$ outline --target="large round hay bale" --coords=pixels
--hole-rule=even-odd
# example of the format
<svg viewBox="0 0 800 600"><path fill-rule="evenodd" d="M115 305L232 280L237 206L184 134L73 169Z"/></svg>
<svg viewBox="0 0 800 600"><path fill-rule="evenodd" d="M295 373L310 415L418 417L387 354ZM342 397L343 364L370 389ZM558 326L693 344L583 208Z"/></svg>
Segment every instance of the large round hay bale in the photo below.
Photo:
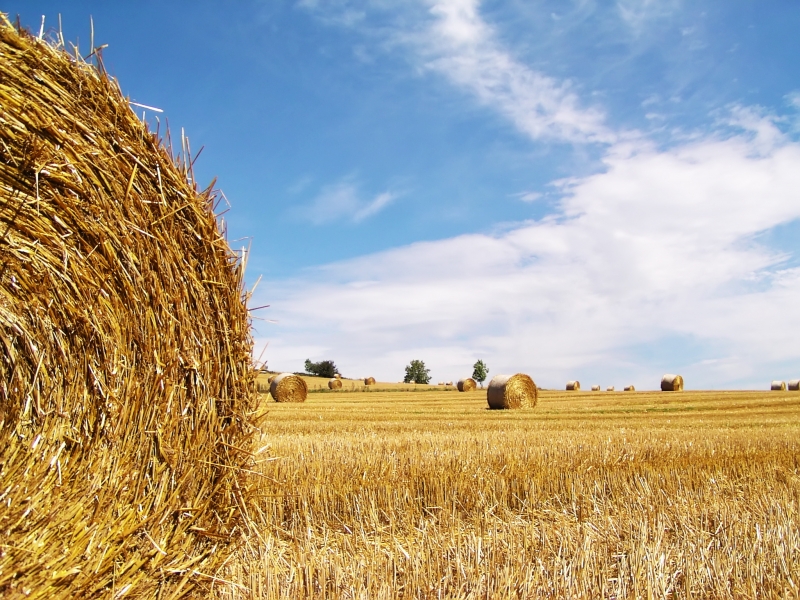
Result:
<svg viewBox="0 0 800 600"><path fill-rule="evenodd" d="M459 392L465 392L474 391L477 387L476 381L472 378L462 378L457 383L457 388Z"/></svg>
<svg viewBox="0 0 800 600"><path fill-rule="evenodd" d="M624 389L625 392L635 392L635 387L632 383L631 385L625 386Z"/></svg>
<svg viewBox="0 0 800 600"><path fill-rule="evenodd" d="M791 380L788 382L788 386L787 386L789 391L800 391L800 379L794 379L796 380Z"/></svg>
<svg viewBox="0 0 800 600"><path fill-rule="evenodd" d="M601 391L601 386L596 384L594 385L592 385L591 390L594 391Z"/></svg>
<svg viewBox="0 0 800 600"><path fill-rule="evenodd" d="M776 380L771 382L771 388L770 386L771 391L785 391L786 389L786 385L784 381L783 381Z"/></svg>
<svg viewBox="0 0 800 600"><path fill-rule="evenodd" d="M661 384L661 391L683 391L684 387L684 381L681 375L671 374L666 374L662 377Z"/></svg>
<svg viewBox="0 0 800 600"><path fill-rule="evenodd" d="M367 386L376 384L376 381L374 377L368 377L364 379L364 384Z"/></svg>
<svg viewBox="0 0 800 600"><path fill-rule="evenodd" d="M270 393L276 402L303 402L307 399L308 389L307 384L303 378L297 375L290 373L283 373L276 376L270 384Z"/></svg>
<svg viewBox="0 0 800 600"><path fill-rule="evenodd" d="M577 381L569 381L566 386L566 390L569 391L579 391L580 389L580 382L576 380Z"/></svg>
<svg viewBox="0 0 800 600"><path fill-rule="evenodd" d="M329 389L333 390L337 390L342 388L342 380L334 377L328 381L328 385Z"/></svg>
<svg viewBox="0 0 800 600"><path fill-rule="evenodd" d="M532 379L527 374L517 374L513 375L497 375L491 380L487 389L487 399L490 409L506 409L531 408L536 405L538 398L538 390Z"/></svg>
<svg viewBox="0 0 800 600"><path fill-rule="evenodd" d="M0 596L18 598L207 597L214 575L229 558L229 536L242 527L240 508L247 506L245 475L257 401L249 317L243 301L242 266L225 241L213 211L217 193L196 188L189 156L177 159L134 113L116 82L101 69L15 28L0 14L0 349Z"/></svg>

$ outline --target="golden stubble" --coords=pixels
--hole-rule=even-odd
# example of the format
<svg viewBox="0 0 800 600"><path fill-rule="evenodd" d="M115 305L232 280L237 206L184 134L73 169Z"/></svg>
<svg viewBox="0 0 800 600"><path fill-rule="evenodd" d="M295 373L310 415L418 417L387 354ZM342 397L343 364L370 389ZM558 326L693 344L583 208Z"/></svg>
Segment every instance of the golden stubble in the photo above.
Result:
<svg viewBox="0 0 800 600"><path fill-rule="evenodd" d="M800 579L798 515L798 425L800 394L759 392L610 393L602 392L541 392L535 410L488 411L485 391L420 393L408 392L312 394L304 405L270 405L256 465L260 496L239 550L219 576L238 585L217 588L220 598L500 598L561 597L602 598L797 596Z"/></svg>

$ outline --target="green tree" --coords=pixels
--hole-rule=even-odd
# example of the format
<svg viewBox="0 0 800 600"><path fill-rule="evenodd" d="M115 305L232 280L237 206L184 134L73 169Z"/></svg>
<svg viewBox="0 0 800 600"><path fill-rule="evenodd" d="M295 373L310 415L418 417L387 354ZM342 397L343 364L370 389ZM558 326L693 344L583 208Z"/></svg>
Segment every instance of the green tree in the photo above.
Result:
<svg viewBox="0 0 800 600"><path fill-rule="evenodd" d="M425 368L424 362L420 360L412 360L410 364L405 367L405 372L404 383L409 383L428 384L432 378L429 373L429 369Z"/></svg>
<svg viewBox="0 0 800 600"><path fill-rule="evenodd" d="M480 359L474 364L474 368L472 376L473 379L480 383L481 387L483 387L483 383L486 379L489 372L487 365Z"/></svg>
<svg viewBox="0 0 800 600"><path fill-rule="evenodd" d="M336 374L340 374L333 360L326 360L315 363L310 361L310 359L306 359L305 364L305 371L309 374L327 378L333 378Z"/></svg>

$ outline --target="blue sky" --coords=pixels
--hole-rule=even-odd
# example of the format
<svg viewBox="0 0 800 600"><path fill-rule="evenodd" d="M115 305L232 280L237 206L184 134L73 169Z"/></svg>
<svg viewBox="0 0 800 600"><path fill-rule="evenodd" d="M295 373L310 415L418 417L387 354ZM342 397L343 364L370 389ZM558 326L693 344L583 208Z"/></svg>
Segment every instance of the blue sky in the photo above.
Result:
<svg viewBox="0 0 800 600"><path fill-rule="evenodd" d="M794 332L800 311L800 61L800 7L796 3L706 2L623 0L616 2L479 2L475 0L201 2L25 2L3 2L0 8L38 33L42 14L49 32L62 20L64 35L88 55L91 15L107 67L133 101L163 109L173 133L185 128L194 149L204 148L195 170L203 183L215 178L232 205L225 217L233 247L251 244L247 281L263 276L251 304L272 306L256 314L278 322L255 321L257 350L275 369L301 370L304 359L334 359L344 374L398 381L411 358L424 359L436 381L468 376L477 357L485 359L492 373L525 371L544 387L562 387L567 380L653 389L664 372L681 372L690 388L767 388L770 380L800 378L800 349Z"/></svg>

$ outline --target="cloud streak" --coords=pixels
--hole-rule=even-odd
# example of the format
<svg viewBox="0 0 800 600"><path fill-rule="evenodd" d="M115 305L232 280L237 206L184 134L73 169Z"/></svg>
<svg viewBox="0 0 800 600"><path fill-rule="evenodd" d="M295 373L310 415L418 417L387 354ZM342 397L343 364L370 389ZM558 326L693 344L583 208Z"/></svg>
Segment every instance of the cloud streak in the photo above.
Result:
<svg viewBox="0 0 800 600"><path fill-rule="evenodd" d="M320 225L337 220L348 220L354 223L359 223L377 214L388 206L399 197L399 193L387 191L378 194L371 199L363 199L360 193L359 188L353 177L346 177L334 183L324 186L309 204L295 212L315 225Z"/></svg>
<svg viewBox="0 0 800 600"><path fill-rule="evenodd" d="M611 143L618 137L605 126L603 113L599 109L584 107L568 82L560 82L521 63L500 45L494 30L480 17L478 0L439 0L429 3L429 10L432 20L421 34L406 37L418 51L423 59L425 68L439 73L456 85L472 93L479 101L503 114L521 131L532 138L579 143Z"/></svg>

